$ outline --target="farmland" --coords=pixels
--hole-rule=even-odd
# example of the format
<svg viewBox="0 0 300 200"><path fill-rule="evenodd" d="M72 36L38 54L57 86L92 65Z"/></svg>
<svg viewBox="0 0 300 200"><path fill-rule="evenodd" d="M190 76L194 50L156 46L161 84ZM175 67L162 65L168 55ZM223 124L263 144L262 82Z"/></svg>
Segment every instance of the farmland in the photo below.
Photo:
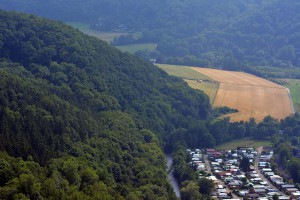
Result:
<svg viewBox="0 0 300 200"><path fill-rule="evenodd" d="M213 69L208 68L204 68L192 67L192 69L196 70L196 71L206 75L217 81L221 83L231 84L238 85L254 86L263 87L271 87L283 89L284 87L272 82L267 80L247 73L241 72L229 71Z"/></svg>
<svg viewBox="0 0 300 200"><path fill-rule="evenodd" d="M156 65L165 71L169 74L175 76L180 77L184 79L191 79L200 80L213 81L212 77L211 79L210 77L198 72L199 73L195 73L195 70L194 70L187 66L182 66L163 64L158 64Z"/></svg>
<svg viewBox="0 0 300 200"><path fill-rule="evenodd" d="M180 77L186 81L190 87L201 90L209 96L211 104L216 107L226 106L237 110L240 112L228 114L232 121L247 120L252 117L261 122L265 116L270 115L277 119L281 119L291 114L292 114L291 104L287 88L267 80L247 73L228 71L214 69L169 65L161 65L157 65L171 75ZM296 106L296 111L299 109L297 100L300 100L300 95L298 96L300 89L300 82L293 81L289 86Z"/></svg>
<svg viewBox="0 0 300 200"><path fill-rule="evenodd" d="M261 121L265 116L270 115L275 118L280 119L292 114L291 104L287 89L284 87L264 79L245 73L203 68L191 68L212 78L220 83L220 85L213 104L214 107L225 106L239 110L238 113L229 114L231 121L247 120L251 117L255 118L257 121Z"/></svg>

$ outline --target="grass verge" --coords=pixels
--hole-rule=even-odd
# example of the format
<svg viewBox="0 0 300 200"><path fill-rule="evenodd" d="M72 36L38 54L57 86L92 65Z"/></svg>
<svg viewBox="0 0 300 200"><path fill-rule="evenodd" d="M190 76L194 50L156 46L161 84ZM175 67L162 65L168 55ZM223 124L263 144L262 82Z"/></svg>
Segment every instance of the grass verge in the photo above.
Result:
<svg viewBox="0 0 300 200"><path fill-rule="evenodd" d="M257 139L251 138L245 138L241 139L235 140L216 146L215 149L220 150L225 150L236 149L238 147L252 147L256 149L257 148L263 146L272 146L272 143L268 140Z"/></svg>
<svg viewBox="0 0 300 200"><path fill-rule="evenodd" d="M284 86L290 89L290 91L292 98L294 106L294 108L296 112L300 112L300 80L298 79L283 79L286 80Z"/></svg>

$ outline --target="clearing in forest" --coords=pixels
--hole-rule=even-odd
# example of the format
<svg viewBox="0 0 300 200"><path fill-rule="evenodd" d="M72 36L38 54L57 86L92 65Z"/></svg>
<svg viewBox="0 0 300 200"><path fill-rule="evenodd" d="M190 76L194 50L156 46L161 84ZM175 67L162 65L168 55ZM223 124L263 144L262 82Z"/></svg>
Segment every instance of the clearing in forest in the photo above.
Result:
<svg viewBox="0 0 300 200"><path fill-rule="evenodd" d="M291 103L288 90L284 87L262 78L257 77L253 75L241 72L237 72L203 68L191 67L196 71L208 76L220 83L220 85L213 103L214 108L215 107L225 106L239 110L239 112L227 115L231 117L231 121L238 121L242 120L246 121L253 117L258 121L262 121L265 116L270 115L277 119L282 119L291 114L292 114L292 101Z"/></svg>

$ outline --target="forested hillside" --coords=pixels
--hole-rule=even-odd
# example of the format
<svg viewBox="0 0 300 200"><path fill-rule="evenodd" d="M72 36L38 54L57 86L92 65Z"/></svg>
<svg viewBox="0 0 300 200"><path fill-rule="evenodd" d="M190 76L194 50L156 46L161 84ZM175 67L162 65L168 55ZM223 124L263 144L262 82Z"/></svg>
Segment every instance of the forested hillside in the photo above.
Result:
<svg viewBox="0 0 300 200"><path fill-rule="evenodd" d="M167 180L166 167L163 148L172 149L169 142L170 134L176 129L187 128L208 118L210 110L208 97L201 92L190 89L182 80L170 76L160 69L149 63L111 47L106 43L84 34L66 25L31 15L0 11L0 150L5 153L0 153L0 199L131 199L175 199L174 194ZM198 130L204 129L196 138L207 137L213 138L202 123ZM213 145L213 142L205 145Z"/></svg>
<svg viewBox="0 0 300 200"><path fill-rule="evenodd" d="M242 66L258 66L299 67L300 44L299 39L300 2L296 0L283 1L273 0L260 1L256 0L233 0L229 1L215 0L211 1L205 0L167 0L159 1L133 0L124 2L120 0L92 0L84 1L74 0L70 2L65 0L41 2L36 0L32 0L24 2L16 0L8 1L0 0L0 7L7 9L12 9L24 11L66 21L76 21L88 23L93 29L103 31L119 31L132 33L141 32L138 36L131 34L119 38L114 41L114 45L121 45L139 43L158 43L157 52L139 52L139 55L149 58L157 58L157 62L177 64L220 67L230 69L238 69Z"/></svg>

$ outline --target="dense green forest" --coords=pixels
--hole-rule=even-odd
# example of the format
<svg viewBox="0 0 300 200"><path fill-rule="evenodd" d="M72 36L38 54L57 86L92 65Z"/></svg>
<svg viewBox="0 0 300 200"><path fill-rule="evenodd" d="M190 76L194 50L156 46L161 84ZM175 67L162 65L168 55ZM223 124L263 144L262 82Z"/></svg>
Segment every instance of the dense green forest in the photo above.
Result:
<svg viewBox="0 0 300 200"><path fill-rule="evenodd" d="M264 66L287 67L299 67L300 42L299 38L300 2L296 0L283 1L277 0L268 0L264 1L256 0L232 0L228 1L218 0L209 1L205 0L164 0L160 1L132 0L125 2L121 0L95 0L79 1L53 0L42 2L35 0L23 1L13 0L9 1L0 0L0 8L23 11L65 21L75 21L88 23L94 30L134 33L116 39L112 44L121 45L139 43L158 43L157 50L153 52L138 52L138 55L148 58L157 58L157 61L163 63L218 67L230 69L240 69L240 66ZM135 32L140 32L139 37L136 36Z"/></svg>
<svg viewBox="0 0 300 200"><path fill-rule="evenodd" d="M88 36L64 24L29 15L0 11L0 99L0 150L4 152L0 157L0 199L39 199L43 198L51 199L175 199L174 194L167 180L165 157L163 153L163 147L167 148L170 132L176 128L187 127L191 121L196 122L208 119L210 109L208 98L201 92L191 89L181 80L170 76L155 66L131 55L122 53L104 42Z"/></svg>
<svg viewBox="0 0 300 200"><path fill-rule="evenodd" d="M184 146L195 146L209 147L240 136L236 130L240 130L240 123L230 124L228 119L212 121L212 116L220 112L211 110L208 98L204 93L192 89L181 79L170 76L157 67L143 60L115 49L106 43L84 34L62 23L48 20L31 15L0 11L0 99L0 148L2 152L0 156L0 199L44 199L175 199L174 193L167 180L166 165L163 151L176 151Z"/></svg>

